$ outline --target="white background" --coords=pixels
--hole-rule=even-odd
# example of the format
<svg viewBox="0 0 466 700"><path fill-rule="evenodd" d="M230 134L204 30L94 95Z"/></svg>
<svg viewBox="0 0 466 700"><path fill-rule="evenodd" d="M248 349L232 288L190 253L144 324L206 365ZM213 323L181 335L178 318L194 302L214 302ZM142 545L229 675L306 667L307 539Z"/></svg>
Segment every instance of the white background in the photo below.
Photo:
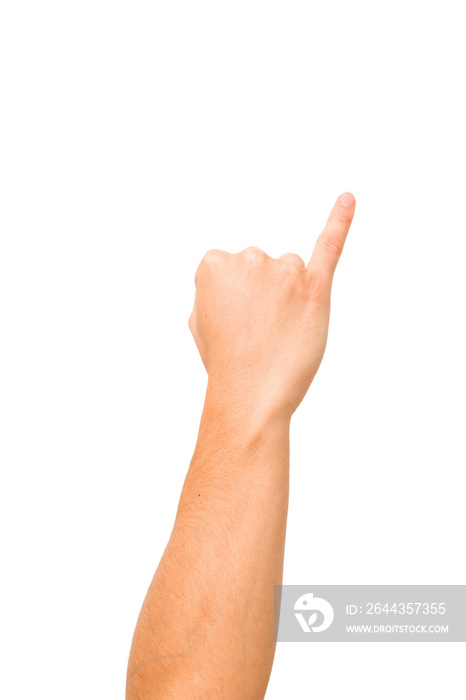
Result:
<svg viewBox="0 0 466 700"><path fill-rule="evenodd" d="M292 426L292 472L284 583L465 583L464 440L465 163L464 34L460 2L281 1L30 2L2 0L0 12L0 344L2 589L0 694L6 698L82 699L123 698L127 658L139 607L171 530L180 488L194 447L206 378L187 324L193 301L195 268L208 247L236 251L253 244L276 256L292 250L307 259L337 195L349 189L357 196L356 216L335 281L329 346L322 367ZM267 699L465 698L464 644L283 644L278 647Z"/></svg>

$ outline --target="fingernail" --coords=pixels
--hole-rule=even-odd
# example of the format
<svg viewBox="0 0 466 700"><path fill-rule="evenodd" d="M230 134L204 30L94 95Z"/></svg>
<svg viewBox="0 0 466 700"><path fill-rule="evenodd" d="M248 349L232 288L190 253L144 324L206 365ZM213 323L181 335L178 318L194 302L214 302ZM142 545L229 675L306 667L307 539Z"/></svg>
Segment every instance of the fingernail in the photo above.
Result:
<svg viewBox="0 0 466 700"><path fill-rule="evenodd" d="M347 207L351 207L354 205L355 201L354 195L348 192L343 194L339 197L339 203L343 206Z"/></svg>

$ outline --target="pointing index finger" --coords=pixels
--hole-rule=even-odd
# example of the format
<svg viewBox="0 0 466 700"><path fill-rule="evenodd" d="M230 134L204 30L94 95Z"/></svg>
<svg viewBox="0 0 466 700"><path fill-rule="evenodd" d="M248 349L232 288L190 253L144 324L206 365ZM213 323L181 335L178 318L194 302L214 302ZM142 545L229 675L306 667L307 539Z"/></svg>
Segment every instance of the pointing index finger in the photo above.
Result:
<svg viewBox="0 0 466 700"><path fill-rule="evenodd" d="M354 216L355 206L355 198L353 194L348 191L339 196L331 212L327 222L322 232L318 238L311 258L307 267L311 273L318 273L326 275L331 280L343 249L347 234Z"/></svg>

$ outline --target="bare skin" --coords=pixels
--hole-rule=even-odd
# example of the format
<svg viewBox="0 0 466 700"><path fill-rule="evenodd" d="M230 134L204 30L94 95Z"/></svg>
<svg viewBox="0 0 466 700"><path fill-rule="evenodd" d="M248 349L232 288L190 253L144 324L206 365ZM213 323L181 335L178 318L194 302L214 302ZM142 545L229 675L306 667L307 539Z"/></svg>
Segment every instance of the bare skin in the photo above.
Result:
<svg viewBox="0 0 466 700"><path fill-rule="evenodd" d="M258 700L264 697L274 657L274 586L282 582L283 562L288 501L289 431L291 417L306 393L321 363L327 340L332 280L355 211L354 197L347 192L338 198L307 266L299 256L288 253L275 260L254 247L235 254L212 250L205 255L197 270L195 304L188 323L209 377L197 443L182 491L172 534L145 598L136 627L128 667L126 700Z"/></svg>

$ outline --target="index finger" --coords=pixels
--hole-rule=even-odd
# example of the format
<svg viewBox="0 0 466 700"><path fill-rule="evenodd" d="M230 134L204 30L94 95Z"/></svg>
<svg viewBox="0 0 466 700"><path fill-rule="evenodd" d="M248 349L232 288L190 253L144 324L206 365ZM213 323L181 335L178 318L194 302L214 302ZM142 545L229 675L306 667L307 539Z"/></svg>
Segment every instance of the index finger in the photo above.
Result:
<svg viewBox="0 0 466 700"><path fill-rule="evenodd" d="M307 269L312 274L318 274L325 275L331 281L339 259L343 250L344 245L354 214L356 204L354 194L347 192L339 196L331 212L327 222L322 232L316 242L312 256L308 264Z"/></svg>

